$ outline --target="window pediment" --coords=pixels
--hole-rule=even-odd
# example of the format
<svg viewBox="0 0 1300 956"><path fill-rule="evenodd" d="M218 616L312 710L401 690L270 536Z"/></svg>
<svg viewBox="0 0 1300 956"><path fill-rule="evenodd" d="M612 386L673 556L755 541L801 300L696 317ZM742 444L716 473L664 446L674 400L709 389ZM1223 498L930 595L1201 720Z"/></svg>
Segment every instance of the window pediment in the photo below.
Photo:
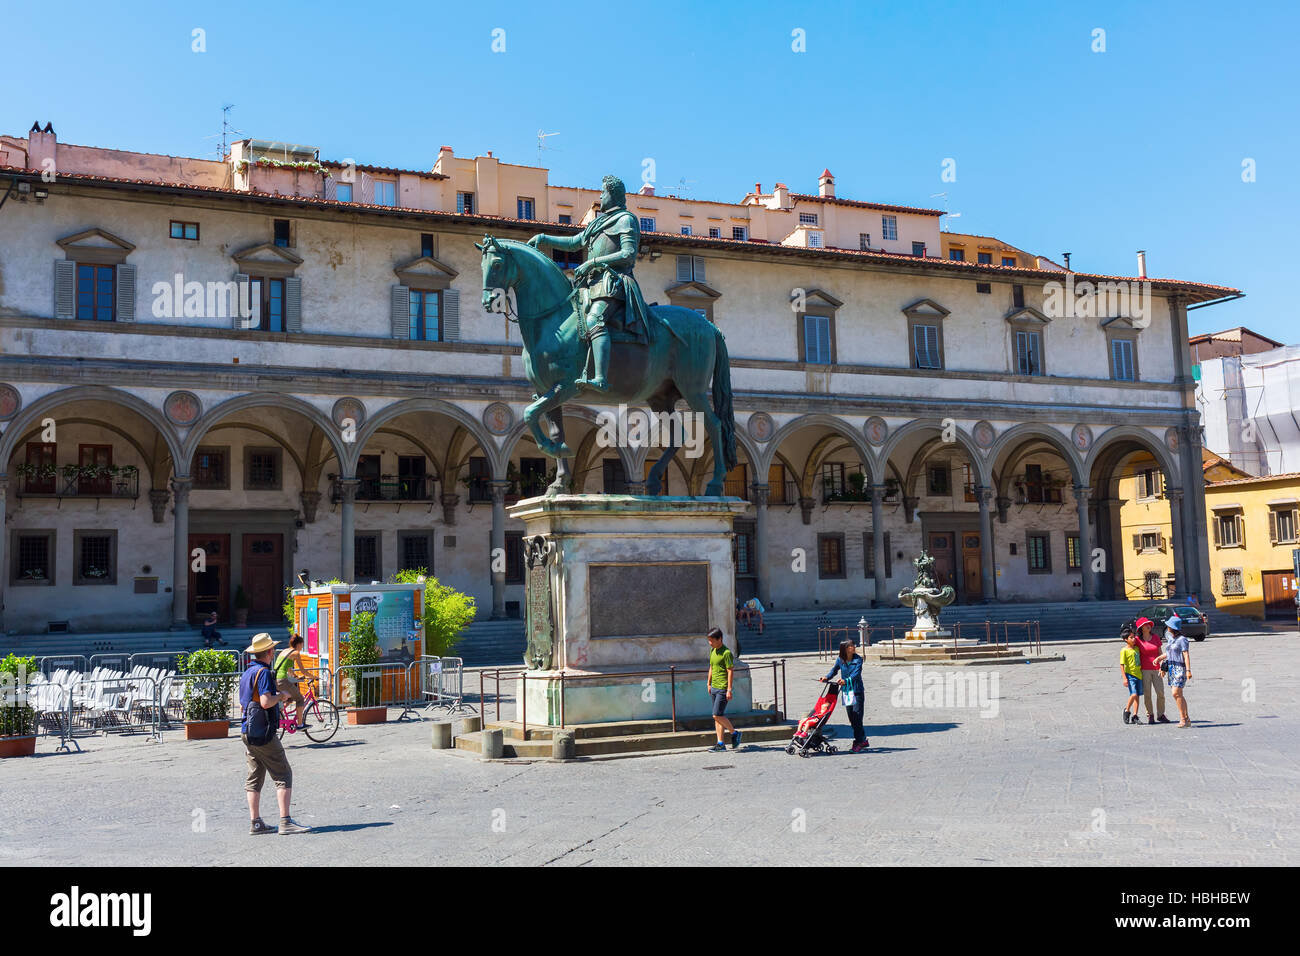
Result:
<svg viewBox="0 0 1300 956"><path fill-rule="evenodd" d="M1027 306L1014 309L1006 315L1006 320L1009 324L1038 327L1043 327L1050 323L1051 318L1037 309Z"/></svg>
<svg viewBox="0 0 1300 956"><path fill-rule="evenodd" d="M693 299L705 300L710 302L721 297L721 292L703 282L695 281L676 283L664 291L670 298Z"/></svg>
<svg viewBox="0 0 1300 956"><path fill-rule="evenodd" d="M457 270L431 256L421 256L395 266L394 272L402 285L418 289L444 290L450 286L451 282L458 274Z"/></svg>
<svg viewBox="0 0 1300 956"><path fill-rule="evenodd" d="M304 259L284 248L268 242L255 245L231 255L241 274L260 275L277 278L291 276Z"/></svg>
<svg viewBox="0 0 1300 956"><path fill-rule="evenodd" d="M1140 332L1149 325L1149 319L1143 320L1140 325L1131 317L1123 316L1104 319L1100 324L1101 328L1109 332Z"/></svg>
<svg viewBox="0 0 1300 956"><path fill-rule="evenodd" d="M932 319L941 320L947 317L951 312L930 298L922 298L903 308L902 312L910 319Z"/></svg>
<svg viewBox="0 0 1300 956"><path fill-rule="evenodd" d="M804 292L804 312L814 314L831 314L844 304L842 300L819 288L815 288ZM791 296L793 300L798 296Z"/></svg>
<svg viewBox="0 0 1300 956"><path fill-rule="evenodd" d="M86 263L119 265L123 263L128 255L135 249L134 245L118 236L98 228L93 228L57 240L57 244L63 249L67 259Z"/></svg>

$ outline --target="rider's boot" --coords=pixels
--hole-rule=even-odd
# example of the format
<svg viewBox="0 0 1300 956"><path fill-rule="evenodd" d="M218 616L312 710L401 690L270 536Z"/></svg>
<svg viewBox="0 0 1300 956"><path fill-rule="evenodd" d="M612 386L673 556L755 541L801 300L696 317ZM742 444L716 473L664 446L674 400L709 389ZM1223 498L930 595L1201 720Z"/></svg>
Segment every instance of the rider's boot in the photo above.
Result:
<svg viewBox="0 0 1300 956"><path fill-rule="evenodd" d="M610 358L610 342L608 332L603 330L592 335L590 342L592 355L593 372L589 379L585 376L579 379L577 384L586 386L601 392L608 391L607 376Z"/></svg>

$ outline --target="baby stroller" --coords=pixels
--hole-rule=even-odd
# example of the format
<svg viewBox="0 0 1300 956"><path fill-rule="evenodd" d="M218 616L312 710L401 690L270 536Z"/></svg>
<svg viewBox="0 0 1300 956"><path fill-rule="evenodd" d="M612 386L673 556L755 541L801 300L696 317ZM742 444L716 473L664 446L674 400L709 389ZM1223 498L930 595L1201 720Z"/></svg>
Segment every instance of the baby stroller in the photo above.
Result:
<svg viewBox="0 0 1300 956"><path fill-rule="evenodd" d="M786 750L787 754L798 754L802 757L808 757L812 752L837 753L837 749L830 741L834 736L834 728L825 726L835 710L840 688L836 682L827 682L809 714L799 721L794 734Z"/></svg>

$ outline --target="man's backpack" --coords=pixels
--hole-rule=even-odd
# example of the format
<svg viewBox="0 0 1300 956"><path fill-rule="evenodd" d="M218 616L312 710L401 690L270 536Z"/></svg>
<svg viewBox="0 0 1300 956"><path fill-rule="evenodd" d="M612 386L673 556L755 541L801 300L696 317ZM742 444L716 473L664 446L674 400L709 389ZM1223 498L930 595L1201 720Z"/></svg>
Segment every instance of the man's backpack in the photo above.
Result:
<svg viewBox="0 0 1300 956"><path fill-rule="evenodd" d="M251 693L249 703L245 705L241 723L241 732L249 744L257 746L269 743L278 733L280 718L280 709L278 703L269 710L261 706L258 686L261 672L252 676L250 683ZM259 662L259 666L269 673L271 668ZM272 687L275 682L272 676Z"/></svg>

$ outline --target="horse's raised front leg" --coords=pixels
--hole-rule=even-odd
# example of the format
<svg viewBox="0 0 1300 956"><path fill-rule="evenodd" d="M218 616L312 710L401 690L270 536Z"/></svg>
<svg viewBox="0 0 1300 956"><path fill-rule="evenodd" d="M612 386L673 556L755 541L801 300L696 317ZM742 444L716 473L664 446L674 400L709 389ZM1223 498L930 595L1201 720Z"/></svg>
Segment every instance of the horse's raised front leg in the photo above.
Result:
<svg viewBox="0 0 1300 956"><path fill-rule="evenodd" d="M685 398L692 412L696 413L702 417L707 435L713 452L714 466L713 475L705 490L705 497L720 497L723 493L726 471L725 461L722 452L722 440L721 423L713 409L712 398L708 392L687 394Z"/></svg>
<svg viewBox="0 0 1300 956"><path fill-rule="evenodd" d="M571 459L567 457L561 457L557 459L557 473L556 478L548 487L545 494L549 496L569 492L571 483ZM563 405L558 405L545 413L551 427L550 432L552 439L558 442L557 447L564 449L568 447L565 439L563 419Z"/></svg>
<svg viewBox="0 0 1300 956"><path fill-rule="evenodd" d="M543 395L535 399L525 410L524 419L539 449L545 454L558 460L572 457L572 450L564 443L561 431L561 439L558 443L542 433L540 420L541 416L560 406L578 393L578 387L570 383L558 383Z"/></svg>

